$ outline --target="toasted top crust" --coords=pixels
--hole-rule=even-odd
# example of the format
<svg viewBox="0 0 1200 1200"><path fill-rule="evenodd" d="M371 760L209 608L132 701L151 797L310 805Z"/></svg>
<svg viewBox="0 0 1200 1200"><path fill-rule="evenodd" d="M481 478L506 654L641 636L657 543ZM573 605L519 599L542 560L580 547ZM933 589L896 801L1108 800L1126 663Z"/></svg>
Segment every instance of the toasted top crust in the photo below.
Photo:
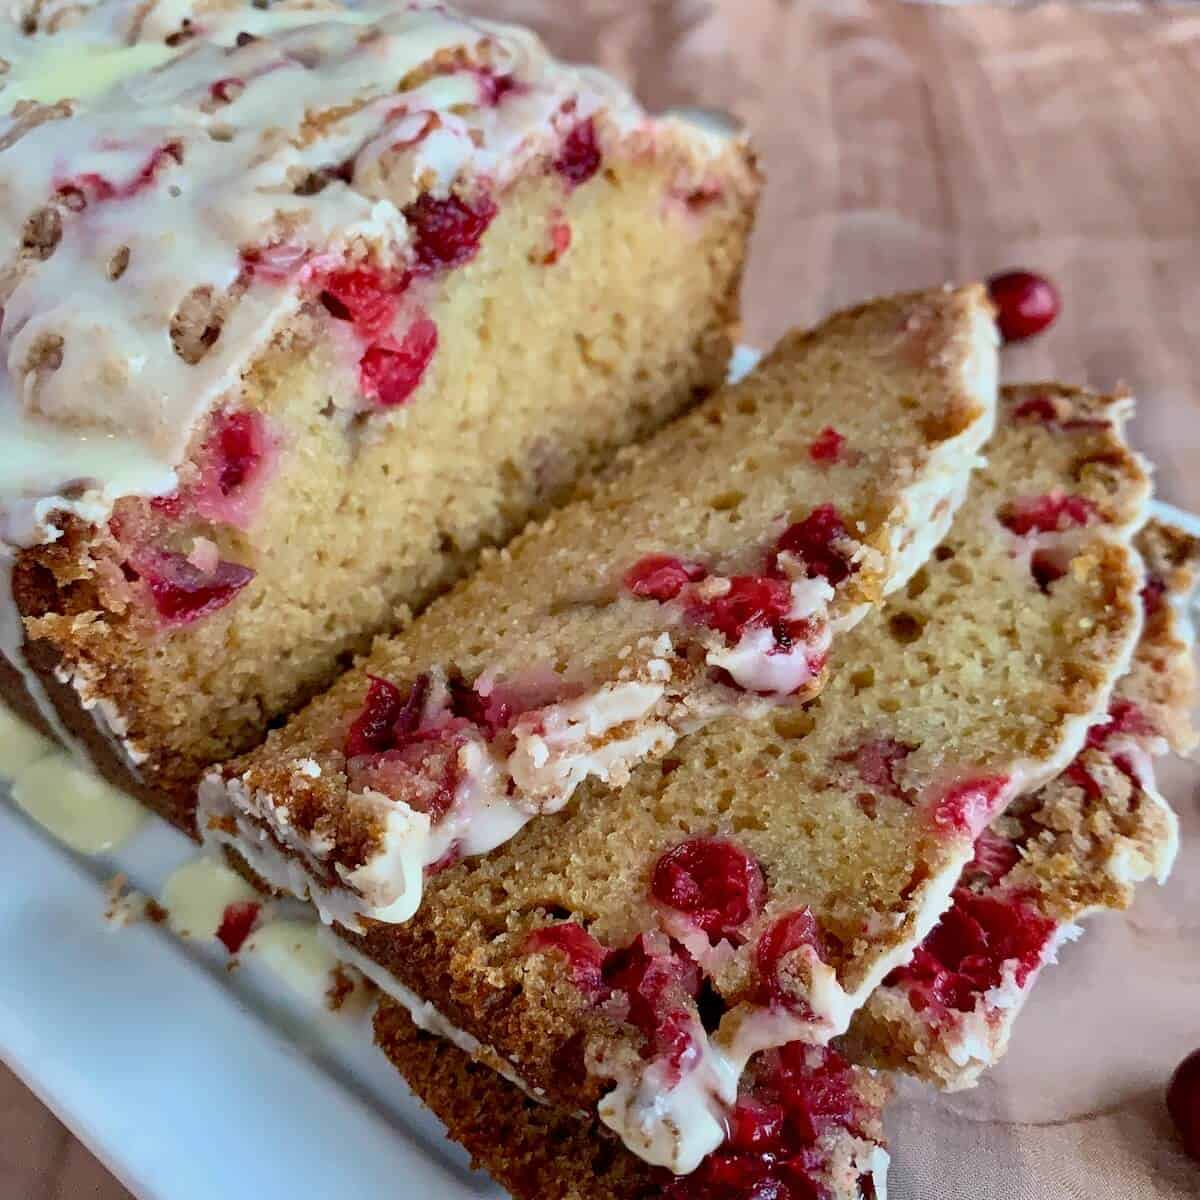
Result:
<svg viewBox="0 0 1200 1200"><path fill-rule="evenodd" d="M408 690L426 672L437 682L457 677L485 696L519 688L531 677L584 703L623 691L649 695L645 710L613 720L614 729L587 746L596 775L620 782L630 763L662 753L682 729L698 727L723 709L743 716L768 706L760 692L727 686L712 668L729 660L726 636L698 625L681 600L664 603L635 594L626 580L633 565L656 553L701 566L709 575L693 591L735 577L754 578L785 527L831 505L845 525L835 544L854 568L829 587L823 578L793 579L792 588L824 590L808 611L810 633L849 628L882 593L910 576L960 503L976 451L991 430L995 363L994 330L981 288L973 287L882 299L839 314L811 332L792 334L743 382L726 389L643 447L632 448L588 494L522 535L401 634L378 645L370 657L257 751L225 766L214 788L303 862L319 885L335 889L379 868L411 814L404 797L358 781L365 775L346 735L381 678ZM517 747L497 768L512 772L510 787L490 804L492 817L509 797L528 812L553 809L569 796L573 778L544 800L512 764L551 724L551 703L512 725ZM821 685L819 664L777 699L792 709ZM813 447L831 430L841 443L828 462ZM788 661L781 643L765 652L767 664ZM485 851L503 838L473 847L467 835L462 853ZM614 744L631 747L617 770ZM388 920L377 904L360 910ZM456 820L457 802L441 825Z"/></svg>
<svg viewBox="0 0 1200 1200"><path fill-rule="evenodd" d="M834 1035L894 963L904 961L940 915L980 830L1012 797L1057 775L1080 749L1088 726L1105 710L1115 680L1126 670L1141 626L1141 564L1129 544L1148 499L1148 479L1120 435L1129 402L1058 389L1054 398L1080 422L1038 419L1026 390L1008 391L989 458L950 534L904 592L837 643L831 682L814 704L759 722L725 720L683 741L665 762L640 769L617 795L586 787L567 812L535 822L503 850L433 878L425 907L409 925L349 939L464 1028L491 1046L555 1101L574 1106L595 1103L609 1084L645 1069L641 1036L581 992L553 944L528 954L530 932L551 922L579 922L606 947L626 946L640 930L664 927L698 956L725 1011L719 1031L704 1043L736 1060L749 1044ZM754 856L765 876L765 905L724 948L712 947L650 893L659 856L685 839L716 835ZM763 946L779 919L808 910L823 934L780 959L768 1026L763 1027ZM1049 531L1016 532L1043 510L1032 497L1077 497L1088 523ZM595 1074L577 1073L581 1036Z"/></svg>
<svg viewBox="0 0 1200 1200"><path fill-rule="evenodd" d="M5 180L0 216L4 260L0 439L0 536L21 545L54 539L56 512L101 521L119 496L168 493L199 417L235 387L255 355L296 308L304 281L330 264L364 263L397 274L426 267L414 249L414 201L453 195L475 212L531 163L553 168L573 135L607 150L649 151L665 140L679 150L681 195L689 195L731 143L719 130L680 119L649 121L622 85L596 70L558 64L529 31L463 18L442 4L372 0L365 4L138 4L101 0L93 4L42 3L19 25L0 26L0 50L10 66L0 92L0 160Z"/></svg>

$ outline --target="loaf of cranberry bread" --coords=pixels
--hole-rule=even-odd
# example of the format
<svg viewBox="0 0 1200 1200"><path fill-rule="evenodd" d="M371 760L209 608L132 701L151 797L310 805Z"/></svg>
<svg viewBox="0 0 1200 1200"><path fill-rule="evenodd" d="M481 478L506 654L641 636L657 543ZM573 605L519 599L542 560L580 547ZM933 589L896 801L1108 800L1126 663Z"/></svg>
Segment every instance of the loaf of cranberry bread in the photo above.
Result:
<svg viewBox="0 0 1200 1200"><path fill-rule="evenodd" d="M266 883L314 900L325 918L350 927L407 920L417 908L426 875L502 844L537 814L555 812L588 777L620 785L637 763L663 756L680 735L729 713L741 720L774 709L796 714L823 683L831 639L913 573L948 526L994 420L995 331L982 289L971 287L880 300L837 315L812 332L788 335L754 372L620 460L591 492L526 532L374 653L261 747L207 777L201 789L201 832L236 849Z"/></svg>
<svg viewBox="0 0 1200 1200"><path fill-rule="evenodd" d="M647 116L612 78L554 61L531 33L460 16L427 2L131 4L36 3L3 30L0 230L3 234L0 400L0 679L6 699L41 728L83 748L111 778L187 828L202 768L258 743L269 724L323 688L380 632L463 574L483 546L503 542L620 446L638 440L722 381L736 320L736 293L759 180L741 137L698 115Z"/></svg>
<svg viewBox="0 0 1200 1200"><path fill-rule="evenodd" d="M889 1091L883 1078L850 1064L833 1049L796 1043L762 1056L745 1080L730 1119L730 1140L694 1173L680 1178L631 1154L601 1123L544 1103L506 1080L449 1038L419 1028L403 1006L384 996L375 1015L376 1041L415 1092L470 1155L518 1200L886 1200L887 1152L883 1144L880 1111Z"/></svg>
<svg viewBox="0 0 1200 1200"><path fill-rule="evenodd" d="M1053 961L1059 944L1080 934L1078 920L1100 909L1127 909L1137 883L1151 877L1163 882L1174 860L1178 839L1178 819L1155 788L1152 758L1172 750L1183 754L1196 743L1190 722L1195 679L1190 626L1176 609L1185 606L1193 592L1200 542L1179 530L1154 521L1139 535L1138 546L1147 564L1146 620L1130 672L1118 682L1107 716L1089 730L1085 747L1057 779L1015 803L978 838L974 857L956 886L952 905L909 963L893 972L854 1019L847 1044L856 1060L900 1069L951 1090L970 1086L1004 1054L1016 1019L1044 965Z"/></svg>
<svg viewBox="0 0 1200 1200"><path fill-rule="evenodd" d="M1145 513L1149 480L1121 437L1126 402L1073 393L1080 421L1067 428L1032 418L1020 392L1004 397L1000 426L952 529L908 584L832 647L830 680L816 700L754 718L729 715L682 740L658 761L642 764L619 791L589 781L565 810L537 818L506 846L431 877L423 906L408 924L340 932L353 961L398 999L420 1000L487 1049L487 1056L564 1110L594 1112L640 1157L685 1175L722 1144L743 1069L758 1053L799 1040L821 1045L845 1032L854 1013L892 970L905 964L944 912L978 835L1014 798L1041 787L1069 766L1129 664L1142 622L1143 567L1130 542Z"/></svg>

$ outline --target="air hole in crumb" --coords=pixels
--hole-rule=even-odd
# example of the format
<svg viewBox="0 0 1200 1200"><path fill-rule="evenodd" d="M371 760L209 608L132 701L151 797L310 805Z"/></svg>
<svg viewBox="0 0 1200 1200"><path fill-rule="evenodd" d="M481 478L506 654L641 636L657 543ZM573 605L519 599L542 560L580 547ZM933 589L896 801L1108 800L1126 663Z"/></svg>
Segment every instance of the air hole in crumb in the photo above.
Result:
<svg viewBox="0 0 1200 1200"><path fill-rule="evenodd" d="M549 903L544 906L544 910L546 914L551 920L558 921L564 921L570 919L573 915L571 911L561 905L553 903Z"/></svg>
<svg viewBox="0 0 1200 1200"><path fill-rule="evenodd" d="M935 561L942 562L955 558L955 550L950 546L942 544L935 548L934 555Z"/></svg>
<svg viewBox="0 0 1200 1200"><path fill-rule="evenodd" d="M173 347L177 355L191 366L200 362L219 338L224 318L220 305L220 300L214 296L212 287L200 286L188 293L173 316L170 327L170 335Z"/></svg>
<svg viewBox="0 0 1200 1200"><path fill-rule="evenodd" d="M709 502L711 508L715 511L729 511L737 508L745 498L745 493L736 489L723 492L712 498Z"/></svg>
<svg viewBox="0 0 1200 1200"><path fill-rule="evenodd" d="M120 279L127 269L130 259L130 250L128 246L122 246L111 256L107 268L107 276L112 282Z"/></svg>
<svg viewBox="0 0 1200 1200"><path fill-rule="evenodd" d="M792 740L802 739L812 732L815 724L815 718L808 712L800 707L793 709L782 709L772 715L772 724L775 731L780 737Z"/></svg>
<svg viewBox="0 0 1200 1200"><path fill-rule="evenodd" d="M711 980L705 979L702 984L700 992L696 999L697 1011L703 1028L710 1034L714 1033L718 1028L726 1009L725 1001L713 986Z"/></svg>
<svg viewBox="0 0 1200 1200"><path fill-rule="evenodd" d="M862 691L873 687L875 682L875 675L874 668L870 666L853 671L850 675L850 683L856 696Z"/></svg>
<svg viewBox="0 0 1200 1200"><path fill-rule="evenodd" d="M32 214L25 223L22 238L22 247L25 252L36 259L44 261L51 256L61 240L62 232L61 217L57 209L50 207L43 207Z"/></svg>
<svg viewBox="0 0 1200 1200"><path fill-rule="evenodd" d="M889 632L896 641L902 644L910 644L920 638L924 627L924 621L913 614L905 612L900 612L892 615L888 621Z"/></svg>
<svg viewBox="0 0 1200 1200"><path fill-rule="evenodd" d="M909 597L914 599L920 596L927 588L929 584L929 578L928 573L925 568L921 568L914 575L907 585L906 592Z"/></svg>
<svg viewBox="0 0 1200 1200"><path fill-rule="evenodd" d="M757 413L757 403L753 396L746 394L738 396L736 407L739 412L748 415L753 415Z"/></svg>

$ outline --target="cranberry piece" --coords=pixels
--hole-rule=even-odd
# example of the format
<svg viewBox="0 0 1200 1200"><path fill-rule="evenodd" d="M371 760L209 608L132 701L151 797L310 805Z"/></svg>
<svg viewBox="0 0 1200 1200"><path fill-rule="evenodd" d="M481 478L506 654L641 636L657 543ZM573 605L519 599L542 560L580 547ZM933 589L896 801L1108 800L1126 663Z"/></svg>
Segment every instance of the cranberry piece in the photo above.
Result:
<svg viewBox="0 0 1200 1200"><path fill-rule="evenodd" d="M780 970L783 959L803 946L810 946L816 951L818 958L822 958L824 950L822 931L808 907L785 915L774 922L760 937L755 949L755 959L758 976L758 1002L767 1005L781 1005L803 1012L808 1010L808 1004L796 999L786 987Z"/></svg>
<svg viewBox="0 0 1200 1200"><path fill-rule="evenodd" d="M1015 899L980 895L961 887L955 890L951 907L916 952L909 964L892 972L886 982L893 986L910 986L909 1001L918 1012L932 1005L964 1012L972 1011L983 994L1003 982L1005 964L1012 964L1014 981L1021 988L1039 965L1056 923Z"/></svg>
<svg viewBox="0 0 1200 1200"><path fill-rule="evenodd" d="M495 204L486 196L480 197L470 206L455 194L440 200L425 192L403 211L413 232L416 269L425 275L463 265L475 257L483 235L497 212Z"/></svg>
<svg viewBox="0 0 1200 1200"><path fill-rule="evenodd" d="M383 343L370 346L361 359L359 366L360 386L363 393L384 408L396 407L406 402L419 385L439 343L437 325L429 318L420 318L408 329L400 345Z"/></svg>
<svg viewBox="0 0 1200 1200"><path fill-rule="evenodd" d="M406 272L393 279L374 267L361 266L354 268L330 273L321 278L320 301L335 319L351 322L362 339L372 341L389 331L395 319L398 299L408 287L412 277Z"/></svg>
<svg viewBox="0 0 1200 1200"><path fill-rule="evenodd" d="M840 459L845 443L845 438L832 427L826 427L818 435L811 444L809 448L810 458L815 462L821 464L828 464L835 463Z"/></svg>
<svg viewBox="0 0 1200 1200"><path fill-rule="evenodd" d="M247 528L275 458L276 448L265 417L256 411L221 411L214 416L211 430L200 451L201 479L191 496L198 514L206 520Z"/></svg>
<svg viewBox="0 0 1200 1200"><path fill-rule="evenodd" d="M830 1157L818 1140L829 1130L841 1128L861 1137L862 1103L857 1099L855 1069L833 1051L796 1043L760 1055L742 1085L742 1094L730 1115L727 1141L706 1158L692 1175L670 1179L663 1187L664 1200L829 1200Z"/></svg>
<svg viewBox="0 0 1200 1200"><path fill-rule="evenodd" d="M183 159L183 148L180 142L168 142L152 151L147 160L134 176L122 183L116 183L94 172L88 172L57 185L57 192L69 203L72 197L77 197L82 204L118 199L127 199L137 194L153 183L160 169L169 162L180 164Z"/></svg>
<svg viewBox="0 0 1200 1200"><path fill-rule="evenodd" d="M181 554L167 551L157 551L131 562L134 570L147 581L156 612L165 622L175 625L187 624L225 607L254 578L255 572L250 568L228 561L220 561L212 572L201 572Z"/></svg>
<svg viewBox="0 0 1200 1200"><path fill-rule="evenodd" d="M564 139L558 158L554 162L554 168L566 181L569 188L579 186L594 176L599 169L602 161L602 155L597 141L594 121L590 117L574 126Z"/></svg>
<svg viewBox="0 0 1200 1200"><path fill-rule="evenodd" d="M1151 616L1161 611L1165 604L1166 588L1165 582L1156 575L1148 574L1145 584L1140 593L1140 595L1146 616Z"/></svg>
<svg viewBox="0 0 1200 1200"><path fill-rule="evenodd" d="M1175 1070L1169 1085L1166 1098L1167 1109L1178 1131L1184 1147L1188 1154L1200 1162L1200 1049L1189 1054Z"/></svg>
<svg viewBox="0 0 1200 1200"><path fill-rule="evenodd" d="M996 319L1002 339L1006 342L1020 341L1040 333L1052 324L1060 312L1061 302L1057 289L1044 277L1027 271L1017 270L992 276L988 281L989 296L997 311Z"/></svg>
<svg viewBox="0 0 1200 1200"><path fill-rule="evenodd" d="M386 750L391 746L395 721L415 692L415 687L407 697L397 686L382 678L371 675L369 687L360 712L349 729L343 748L347 758Z"/></svg>
<svg viewBox="0 0 1200 1200"><path fill-rule="evenodd" d="M609 952L578 923L567 922L534 930L525 939L522 949L524 953L543 952L553 950L560 952L567 960L572 981L587 997L595 999L606 996L609 990L603 976L603 968Z"/></svg>
<svg viewBox="0 0 1200 1200"><path fill-rule="evenodd" d="M1020 858L1018 848L1009 840L985 829L976 840L972 859L964 870L965 874L982 877L990 883L998 882L1016 865Z"/></svg>
<svg viewBox="0 0 1200 1200"><path fill-rule="evenodd" d="M840 760L854 763L863 781L878 792L898 798L903 797L903 791L895 779L896 766L905 760L916 748L889 737L874 739L860 745L857 749L842 756Z"/></svg>
<svg viewBox="0 0 1200 1200"><path fill-rule="evenodd" d="M1077 757L1066 769L1060 777L1066 782L1082 789L1091 802L1099 803L1103 801L1104 795L1102 788L1083 761Z"/></svg>
<svg viewBox="0 0 1200 1200"><path fill-rule="evenodd" d="M151 509L170 521L178 520L183 514L186 508L185 498L178 491L167 495L154 497L150 501ZM120 534L114 529L114 536L120 540Z"/></svg>
<svg viewBox="0 0 1200 1200"><path fill-rule="evenodd" d="M217 939L221 941L231 955L238 953L253 927L260 911L260 904L253 902L235 902L226 906L219 926L216 932Z"/></svg>
<svg viewBox="0 0 1200 1200"><path fill-rule="evenodd" d="M720 1149L707 1157L696 1171L689 1175L668 1178L661 1193L664 1200L811 1200L826 1200L816 1193L796 1195L779 1177L773 1163L762 1154L749 1154Z"/></svg>
<svg viewBox="0 0 1200 1200"><path fill-rule="evenodd" d="M984 827L993 816L1010 782L1007 776L991 776L971 779L950 788L934 806L933 819L936 825L956 831L976 833Z"/></svg>
<svg viewBox="0 0 1200 1200"><path fill-rule="evenodd" d="M760 1151L774 1147L778 1143L784 1127L785 1113L782 1104L764 1102L747 1096L741 1097L729 1116L728 1123L727 1145L733 1149L744 1151Z"/></svg>
<svg viewBox="0 0 1200 1200"><path fill-rule="evenodd" d="M840 1127L858 1133L860 1103L854 1094L854 1069L837 1052L827 1048L815 1048L801 1042L792 1042L780 1048L765 1085L782 1099L786 1110L788 1130L793 1147L798 1140L798 1159L794 1156L790 1161L802 1169L806 1179L819 1162L803 1152L829 1130Z"/></svg>
<svg viewBox="0 0 1200 1200"><path fill-rule="evenodd" d="M1012 417L1017 420L1035 421L1049 424L1056 422L1058 413L1050 396L1043 394L1039 394L1028 398L1017 405L1013 410Z"/></svg>
<svg viewBox="0 0 1200 1200"><path fill-rule="evenodd" d="M451 678L448 683L451 700L451 710L454 715L470 721L484 730L489 739L510 725L517 715L511 702L495 691L488 697L481 696L474 687L460 678Z"/></svg>
<svg viewBox="0 0 1200 1200"><path fill-rule="evenodd" d="M221 493L227 496L245 484L261 460L262 452L259 442L256 415L249 412L236 412L227 415L222 419L213 439L220 455L217 480Z"/></svg>
<svg viewBox="0 0 1200 1200"><path fill-rule="evenodd" d="M1052 492L1041 496L1016 499L1005 506L1000 513L1000 522L1018 536L1025 536L1031 533L1049 533L1087 525L1090 521L1099 517L1099 512L1095 503L1086 497L1065 494L1061 492Z"/></svg>
<svg viewBox="0 0 1200 1200"><path fill-rule="evenodd" d="M672 942L665 950L652 946L645 935L639 935L630 946L612 952L603 964L603 980L612 990L623 992L629 1003L628 1021L644 1035L643 1056L649 1059L663 1059L669 1069L668 1080L673 1083L698 1062L700 1052L693 1035L697 1018L688 1002L699 994L702 980L699 969L684 948Z"/></svg>
<svg viewBox="0 0 1200 1200"><path fill-rule="evenodd" d="M674 599L687 584L705 578L707 571L702 564L663 554L652 554L642 558L627 572L624 581L626 587L636 596L664 602Z"/></svg>
<svg viewBox="0 0 1200 1200"><path fill-rule="evenodd" d="M1126 699L1116 698L1110 705L1107 721L1093 725L1087 733L1086 746L1096 749L1103 748L1113 735L1122 734L1138 736L1152 736L1155 731L1152 724L1138 705Z"/></svg>
<svg viewBox="0 0 1200 1200"><path fill-rule="evenodd" d="M731 645L736 644L748 629L781 625L792 604L791 588L786 580L764 576L734 576L729 581L729 588L725 593L706 600L698 600L688 606L687 615L694 622L720 632Z"/></svg>
<svg viewBox="0 0 1200 1200"><path fill-rule="evenodd" d="M731 842L719 838L699 837L681 843L660 857L653 871L651 888L654 898L664 906L687 914L696 926L711 937L731 936L761 912L765 898L765 882L758 861Z"/></svg>
<svg viewBox="0 0 1200 1200"><path fill-rule="evenodd" d="M459 755L467 722L450 722L410 734L391 749L351 758L346 766L350 790L358 792L371 789L403 802L415 811L426 813L436 825L454 805L460 780Z"/></svg>
<svg viewBox="0 0 1200 1200"><path fill-rule="evenodd" d="M475 72L479 90L479 103L485 107L496 107L509 94L520 92L523 88L512 74L497 75L486 67Z"/></svg>
<svg viewBox="0 0 1200 1200"><path fill-rule="evenodd" d="M778 540L775 550L769 559L769 568L772 573L778 574L778 554L786 552L803 560L808 577L824 577L835 587L859 569L859 565L849 560L833 546L834 542L847 537L846 527L836 507L831 504L823 504L812 510L807 517L786 529Z"/></svg>

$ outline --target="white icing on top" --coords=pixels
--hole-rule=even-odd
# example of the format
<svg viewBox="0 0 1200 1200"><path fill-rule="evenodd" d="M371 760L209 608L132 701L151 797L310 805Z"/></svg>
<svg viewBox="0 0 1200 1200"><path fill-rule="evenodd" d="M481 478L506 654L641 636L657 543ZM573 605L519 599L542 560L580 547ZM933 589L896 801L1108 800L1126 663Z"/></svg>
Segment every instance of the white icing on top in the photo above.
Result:
<svg viewBox="0 0 1200 1200"><path fill-rule="evenodd" d="M348 5L285 0L261 8L234 0L48 0L36 9L36 32L25 33L26 12L11 10L0 24L0 505L0 650L23 674L26 688L63 744L74 746L23 653L24 630L11 593L14 548L57 540L63 515L100 525L120 497L166 495L177 487L176 471L206 414L219 407L321 271L364 259L382 268L408 262L413 251L405 207L422 195L497 193L522 172L554 161L571 129L594 117L607 153L618 138L634 155L649 149L662 131L682 153L680 175L702 174L730 140L682 114L651 122L621 84L598 70L557 63L528 30L467 18L432 0L366 0ZM182 309L202 324L204 348L185 359L172 340L172 325ZM513 82L498 96L489 80Z"/></svg>
<svg viewBox="0 0 1200 1200"><path fill-rule="evenodd" d="M197 419L226 390L295 302L314 258L371 257L383 266L402 258L409 235L401 209L425 189L443 196L460 177L501 187L531 159L551 152L574 122L601 111L622 130L635 128L643 114L619 85L597 71L561 67L529 32L460 17L441 5L376 1L352 9L196 11L193 35L172 48L152 43L175 18L159 10L136 46L120 46L125 14L121 4L98 3L83 23L65 34L10 39L12 99L25 102L0 121L4 184L0 192L0 245L4 259L20 265L6 294L0 337L0 422L4 435L0 530L4 540L23 544L54 537L49 514L60 509L97 521L120 495L168 492ZM223 295L245 286L210 350L197 364L184 361L171 345L170 322L185 298L198 287ZM497 75L513 75L519 86L494 105L484 104L478 68L428 75L432 59L459 51ZM45 259L20 254L26 220L52 203L62 237ZM246 274L243 251L278 245L273 271ZM313 173L334 168L351 178L331 177L319 191L297 187ZM70 103L38 123L56 83ZM60 339L42 370L30 366L46 339ZM130 259L120 279L111 279L110 262L125 247Z"/></svg>

